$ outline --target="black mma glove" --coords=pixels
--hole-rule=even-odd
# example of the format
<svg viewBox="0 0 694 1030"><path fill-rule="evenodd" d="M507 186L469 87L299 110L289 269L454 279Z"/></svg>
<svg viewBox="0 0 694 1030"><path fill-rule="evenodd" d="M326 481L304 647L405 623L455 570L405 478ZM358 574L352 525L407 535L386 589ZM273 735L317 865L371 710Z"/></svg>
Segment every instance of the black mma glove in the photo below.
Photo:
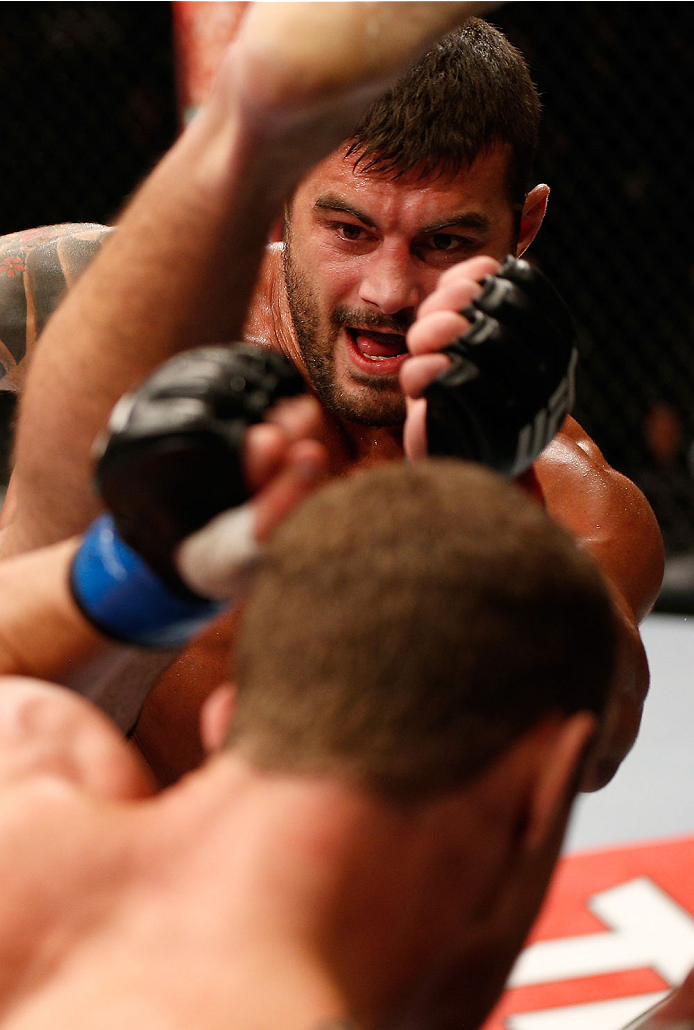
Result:
<svg viewBox="0 0 694 1030"><path fill-rule="evenodd" d="M573 404L575 367L577 360L573 322L564 301L543 274L523 260L508 257L496 275L484 278L482 291L462 313L472 322L470 329L442 351L451 358L452 365L426 388L428 454L461 457L482 463L508 476L517 476L528 468L554 436Z"/></svg>
<svg viewBox="0 0 694 1030"><path fill-rule="evenodd" d="M86 533L73 564L71 583L76 602L91 621L106 634L131 643L167 647L184 642L222 606L191 590L182 577L176 561L177 546L220 514L236 508L249 498L241 465L241 446L246 428L262 420L266 412L277 400L304 392L303 379L282 356L256 346L206 346L174 358L157 369L138 389L124 396L114 409L106 433L97 444L98 458L96 482L110 513L95 522Z"/></svg>

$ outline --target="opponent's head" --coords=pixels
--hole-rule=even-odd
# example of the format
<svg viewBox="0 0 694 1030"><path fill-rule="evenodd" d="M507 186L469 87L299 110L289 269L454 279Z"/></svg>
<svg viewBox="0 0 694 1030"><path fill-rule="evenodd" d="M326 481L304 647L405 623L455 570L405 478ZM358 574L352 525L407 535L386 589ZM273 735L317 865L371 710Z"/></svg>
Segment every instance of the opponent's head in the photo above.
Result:
<svg viewBox="0 0 694 1030"><path fill-rule="evenodd" d="M472 981L480 1013L492 1003L536 913L554 864L590 735L605 704L612 663L614 628L607 593L595 566L524 492L479 466L434 460L412 463L388 463L317 492L275 533L243 619L237 654L238 695L231 740L234 751L253 767L281 776L321 778L351 786L361 796L378 799L387 812L403 813L410 835L420 832L417 855L431 852L435 883L413 936L421 954L457 954L452 980L438 998L456 1013L478 1011L466 995ZM400 889L426 892L421 877ZM387 868L378 883L388 891ZM422 1025L438 1025L430 1012Z"/></svg>
<svg viewBox="0 0 694 1030"><path fill-rule="evenodd" d="M303 362L320 399L341 418L372 425L397 425L404 418L404 402L396 377L405 352L404 335L421 300L433 290L440 274L449 265L480 252L499 258L528 246L541 221L547 192L528 191L541 107L524 60L499 31L476 19L442 40L415 64L387 94L370 108L350 140L321 163L301 182L288 209L285 230L285 270L293 321Z"/></svg>
<svg viewBox="0 0 694 1030"><path fill-rule="evenodd" d="M382 793L400 797L427 795L462 786L514 740L547 716L567 716L580 711L603 712L610 673L613 626L606 590L593 564L535 502L520 489L479 466L454 461L431 460L409 464L390 463L317 492L275 533L243 620L237 652L238 709L233 729L236 744L262 766L335 774Z"/></svg>

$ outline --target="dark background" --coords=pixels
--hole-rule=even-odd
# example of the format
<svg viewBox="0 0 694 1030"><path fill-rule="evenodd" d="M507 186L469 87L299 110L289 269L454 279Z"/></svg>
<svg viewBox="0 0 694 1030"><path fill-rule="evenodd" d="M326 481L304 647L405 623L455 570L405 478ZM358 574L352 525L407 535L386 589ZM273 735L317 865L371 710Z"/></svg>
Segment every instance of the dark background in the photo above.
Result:
<svg viewBox="0 0 694 1030"><path fill-rule="evenodd" d="M494 18L526 55L544 102L543 131L537 165L538 178L552 186L549 214L532 253L568 299L581 332L583 361L578 413L588 431L600 441L609 460L633 474L645 458L642 425L648 403L659 396L679 406L690 436L694 427L692 317L694 255L694 5L673 3L544 3L515 3Z"/></svg>
<svg viewBox="0 0 694 1030"><path fill-rule="evenodd" d="M694 81L694 5L678 3L514 3L490 16L526 54L546 108L536 177L553 187L548 218L531 252L568 300L579 329L582 356L577 416L615 466L662 495L656 500L672 554L694 549L694 488L690 493L694 415L693 281L694 277L694 144L692 140ZM170 5L166 3L81 3L0 4L0 85L5 188L0 192L0 233L61 221L108 221L177 134ZM671 413L677 436L670 459L655 453L644 430L655 404ZM678 534L669 530L667 507L677 507Z"/></svg>
<svg viewBox="0 0 694 1030"><path fill-rule="evenodd" d="M45 224L79 221L112 222L128 196L177 135L177 124L170 3L54 3L0 4L0 131L2 162L0 166L0 235ZM0 484L7 480L16 396L0 391Z"/></svg>
<svg viewBox="0 0 694 1030"><path fill-rule="evenodd" d="M0 4L0 93L5 187L0 193L0 234L43 224L67 221L112 221L129 193L174 139L177 129L171 30L171 9L169 3L56 3Z"/></svg>

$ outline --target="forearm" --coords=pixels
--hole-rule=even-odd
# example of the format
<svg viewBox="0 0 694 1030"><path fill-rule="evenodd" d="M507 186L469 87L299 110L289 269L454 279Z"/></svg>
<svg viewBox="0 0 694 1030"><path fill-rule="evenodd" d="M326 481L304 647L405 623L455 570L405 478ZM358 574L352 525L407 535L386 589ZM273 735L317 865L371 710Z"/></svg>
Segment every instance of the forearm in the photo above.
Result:
<svg viewBox="0 0 694 1030"><path fill-rule="evenodd" d="M23 675L47 680L67 686L88 698L108 714L125 731L132 728L153 681L171 662L174 651L149 651L115 642L103 635L82 615L74 601L69 586L69 570L78 545L77 540L69 540L0 562L0 675Z"/></svg>
<svg viewBox="0 0 694 1030"><path fill-rule="evenodd" d="M108 643L81 614L74 603L68 585L68 570L78 542L71 540L4 561L0 565L0 674L19 674L60 681L81 661L89 661L103 652Z"/></svg>
<svg viewBox="0 0 694 1030"><path fill-rule="evenodd" d="M249 114L243 114L236 99L220 90L147 180L125 212L113 236L52 317L38 343L25 390L18 423L15 462L16 517L4 533L0 553L7 555L57 540L83 529L99 508L91 486L91 446L117 399L169 356L204 343L239 339L271 221L308 161L299 140L296 152L283 153L276 134L261 135Z"/></svg>
<svg viewBox="0 0 694 1030"><path fill-rule="evenodd" d="M165 358L185 348L239 338L269 228L283 201L307 169L349 135L363 111L429 43L483 5L474 3L369 5L366 15L361 5L251 4L236 44L228 50L209 103L146 182L124 214L117 231L51 319L39 343L19 420L16 456L17 516L7 530L2 547L5 555L59 539L83 528L97 507L90 489L90 446L116 399ZM388 48L374 44L387 30Z"/></svg>
<svg viewBox="0 0 694 1030"><path fill-rule="evenodd" d="M226 148L203 119L184 137L155 172L122 219L121 226L49 321L35 352L20 411L16 443L15 482L17 516L5 533L1 553L11 554L60 539L83 528L99 507L91 486L91 446L117 398L170 354L205 341L234 337L240 328L249 290L249 268L256 263L242 254L238 262L239 276L230 281L233 251L240 241L222 212L224 188L230 189L233 173L223 167L222 152ZM210 167L210 151L218 150L217 168ZM196 182L190 183L192 166L200 169ZM246 289L241 281L246 264Z"/></svg>

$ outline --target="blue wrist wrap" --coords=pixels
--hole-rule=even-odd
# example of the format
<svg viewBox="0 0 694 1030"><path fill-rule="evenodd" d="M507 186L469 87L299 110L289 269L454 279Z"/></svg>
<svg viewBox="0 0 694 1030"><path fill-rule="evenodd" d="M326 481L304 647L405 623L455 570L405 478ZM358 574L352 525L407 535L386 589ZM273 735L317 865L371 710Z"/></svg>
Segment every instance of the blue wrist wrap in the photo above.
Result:
<svg viewBox="0 0 694 1030"><path fill-rule="evenodd" d="M86 618L106 635L123 642L145 647L170 648L184 644L226 606L223 602L189 600L175 595L166 587L140 556L121 539L110 515L105 515L95 521L86 532L71 566L70 584L74 599Z"/></svg>

